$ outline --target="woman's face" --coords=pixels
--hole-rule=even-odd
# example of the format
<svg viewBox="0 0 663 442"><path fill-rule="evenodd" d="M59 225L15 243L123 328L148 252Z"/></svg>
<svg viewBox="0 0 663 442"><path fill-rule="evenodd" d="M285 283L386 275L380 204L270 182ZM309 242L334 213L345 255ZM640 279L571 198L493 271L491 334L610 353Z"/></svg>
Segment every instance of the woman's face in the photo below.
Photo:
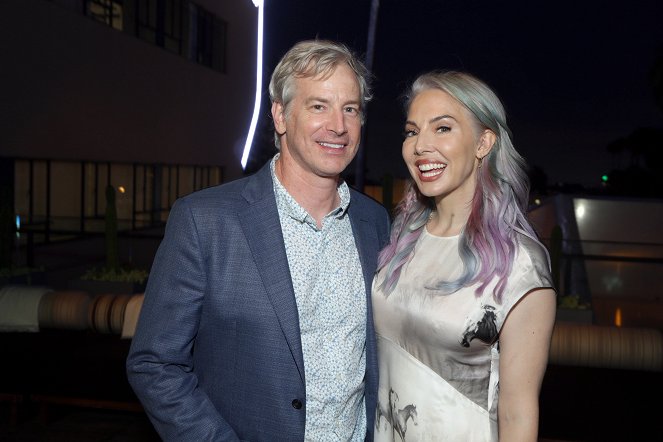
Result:
<svg viewBox="0 0 663 442"><path fill-rule="evenodd" d="M405 137L402 147L402 154L409 171L421 193L428 197L433 197L437 202L445 198L462 203L469 203L474 195L478 162L482 140L481 133L469 111L459 102L448 94L438 89L429 89L421 92L414 98L410 105L405 126Z"/></svg>

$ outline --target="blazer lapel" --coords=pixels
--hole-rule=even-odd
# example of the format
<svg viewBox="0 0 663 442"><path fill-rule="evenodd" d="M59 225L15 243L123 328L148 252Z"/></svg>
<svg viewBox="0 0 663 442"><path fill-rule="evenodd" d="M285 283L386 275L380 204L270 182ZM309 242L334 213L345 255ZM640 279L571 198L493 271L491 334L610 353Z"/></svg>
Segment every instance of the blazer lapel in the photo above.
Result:
<svg viewBox="0 0 663 442"><path fill-rule="evenodd" d="M366 217L362 206L358 204L358 198L355 198L350 204L348 213L350 218L365 281L367 311L366 326L366 399L367 411L372 410L377 399L378 377L377 345L375 336L371 296L371 291L374 275L377 265L377 260L380 244L376 228ZM373 415L367 412L368 433L372 435Z"/></svg>
<svg viewBox="0 0 663 442"><path fill-rule="evenodd" d="M367 219L362 216L360 211L353 207L351 202L348 213L350 217L352 228L360 259L362 265L362 269L366 287L366 293L369 294L377 264L377 252L379 248L379 242L375 228Z"/></svg>
<svg viewBox="0 0 663 442"><path fill-rule="evenodd" d="M304 382L304 369L303 356L297 306L293 287L274 193L269 163L248 181L243 194L249 205L238 213L239 219L266 291L298 369L302 382Z"/></svg>

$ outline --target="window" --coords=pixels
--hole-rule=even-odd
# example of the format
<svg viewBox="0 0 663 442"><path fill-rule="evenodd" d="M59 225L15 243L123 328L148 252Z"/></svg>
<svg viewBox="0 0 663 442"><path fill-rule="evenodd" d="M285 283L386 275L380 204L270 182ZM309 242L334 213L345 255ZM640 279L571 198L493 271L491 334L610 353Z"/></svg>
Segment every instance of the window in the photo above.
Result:
<svg viewBox="0 0 663 442"><path fill-rule="evenodd" d="M225 72L226 23L201 7L193 3L190 4L189 25L189 58L196 62L221 72Z"/></svg>
<svg viewBox="0 0 663 442"><path fill-rule="evenodd" d="M121 1L105 0L85 0L85 14L95 20L118 30L123 30L123 6Z"/></svg>
<svg viewBox="0 0 663 442"><path fill-rule="evenodd" d="M96 21L118 30L123 31L200 64L221 72L226 70L226 56L227 23L202 7L187 0L82 0L84 14Z"/></svg>
<svg viewBox="0 0 663 442"><path fill-rule="evenodd" d="M183 34L183 0L136 0L136 13L137 21L136 36L144 40L151 42L172 52L179 54L183 54L182 38Z"/></svg>

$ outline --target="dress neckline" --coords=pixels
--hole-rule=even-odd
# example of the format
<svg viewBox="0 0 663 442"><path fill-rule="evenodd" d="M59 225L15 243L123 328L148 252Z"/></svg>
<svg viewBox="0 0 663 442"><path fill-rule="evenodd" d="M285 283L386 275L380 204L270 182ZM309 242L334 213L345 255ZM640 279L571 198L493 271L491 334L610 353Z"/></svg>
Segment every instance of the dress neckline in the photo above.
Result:
<svg viewBox="0 0 663 442"><path fill-rule="evenodd" d="M428 230L427 226L424 226L424 234L429 237L439 240L446 241L457 240L460 238L460 234L449 236L439 236L432 233Z"/></svg>

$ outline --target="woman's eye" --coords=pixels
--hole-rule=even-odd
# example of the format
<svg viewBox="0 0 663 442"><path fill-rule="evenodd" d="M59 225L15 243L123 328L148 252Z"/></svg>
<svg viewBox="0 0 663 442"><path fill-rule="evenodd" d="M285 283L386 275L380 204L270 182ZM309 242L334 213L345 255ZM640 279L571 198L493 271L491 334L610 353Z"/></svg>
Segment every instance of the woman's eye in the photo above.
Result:
<svg viewBox="0 0 663 442"><path fill-rule="evenodd" d="M405 130L403 133L404 138L408 138L412 137L416 135L416 131L414 130Z"/></svg>
<svg viewBox="0 0 663 442"><path fill-rule="evenodd" d="M441 133L448 132L452 129L449 127L445 126L441 126L436 129L437 132L443 132Z"/></svg>

